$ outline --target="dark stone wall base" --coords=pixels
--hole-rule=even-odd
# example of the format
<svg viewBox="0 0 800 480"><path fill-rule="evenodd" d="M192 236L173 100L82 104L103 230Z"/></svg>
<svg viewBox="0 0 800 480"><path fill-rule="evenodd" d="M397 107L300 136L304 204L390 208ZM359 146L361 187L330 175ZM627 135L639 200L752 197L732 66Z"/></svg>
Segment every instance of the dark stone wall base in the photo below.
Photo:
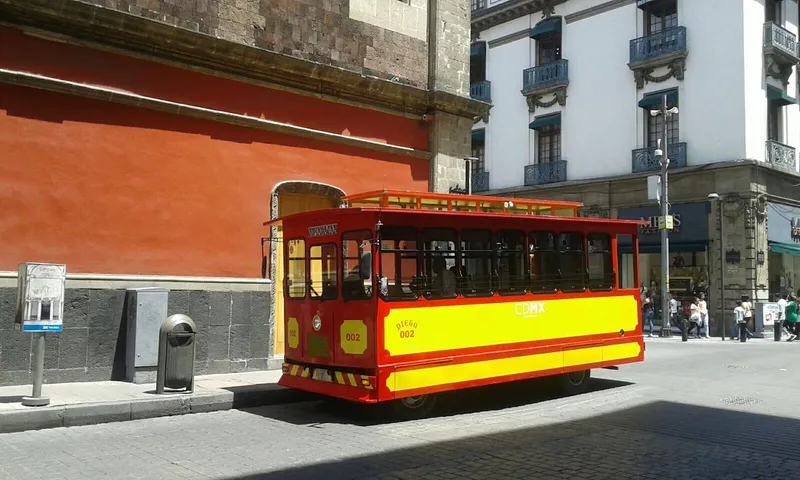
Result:
<svg viewBox="0 0 800 480"><path fill-rule="evenodd" d="M254 371L280 368L280 361L270 359L274 341L272 337L273 327L270 321L270 291L229 291L173 290L169 292L168 315L180 313L188 314L197 325L195 375ZM126 314L124 289L75 289L67 288L63 332L46 334L45 370L44 375L45 383L56 383L125 380ZM16 288L0 288L0 385L19 385L32 384L32 335L14 330Z"/></svg>

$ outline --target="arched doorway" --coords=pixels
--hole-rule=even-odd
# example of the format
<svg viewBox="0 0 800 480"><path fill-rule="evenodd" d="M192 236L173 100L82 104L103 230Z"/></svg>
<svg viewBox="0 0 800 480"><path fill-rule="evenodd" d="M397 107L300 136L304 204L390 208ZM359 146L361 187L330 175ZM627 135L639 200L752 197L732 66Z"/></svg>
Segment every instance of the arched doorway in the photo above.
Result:
<svg viewBox="0 0 800 480"><path fill-rule="evenodd" d="M271 219L312 210L338 207L341 203L344 192L339 188L321 183L305 181L286 181L278 184L273 190L271 198ZM271 242L270 251L271 260L270 277L273 281L270 321L273 326L273 336L274 340L273 357L281 358L284 354L283 289L283 279L284 275L282 229L278 226L272 226L270 234L271 238L276 240Z"/></svg>

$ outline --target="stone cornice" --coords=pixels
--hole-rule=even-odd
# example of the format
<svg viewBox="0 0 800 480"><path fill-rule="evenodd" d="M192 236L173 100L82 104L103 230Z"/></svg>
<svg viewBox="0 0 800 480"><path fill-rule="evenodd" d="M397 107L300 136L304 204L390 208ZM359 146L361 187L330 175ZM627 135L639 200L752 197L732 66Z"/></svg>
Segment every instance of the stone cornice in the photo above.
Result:
<svg viewBox="0 0 800 480"><path fill-rule="evenodd" d="M566 0L509 0L496 6L478 11L473 13L471 18L472 34L473 39L477 38L480 32L523 16L535 13L543 10L547 7L551 7L566 2Z"/></svg>
<svg viewBox="0 0 800 480"><path fill-rule="evenodd" d="M213 75L233 77L256 83L288 88L310 94L338 98L365 106L391 110L399 113L422 114L434 111L440 111L464 117L473 118L486 114L492 105L445 92L425 90L363 75L336 67L308 61L230 41L160 22L74 0L0 0L0 22L6 25L49 33L65 41L104 48Z"/></svg>

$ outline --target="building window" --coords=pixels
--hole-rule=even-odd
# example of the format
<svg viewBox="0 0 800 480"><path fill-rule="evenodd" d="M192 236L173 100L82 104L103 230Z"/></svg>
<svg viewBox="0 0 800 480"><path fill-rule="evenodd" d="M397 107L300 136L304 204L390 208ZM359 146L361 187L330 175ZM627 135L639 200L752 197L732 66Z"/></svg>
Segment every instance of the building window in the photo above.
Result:
<svg viewBox="0 0 800 480"><path fill-rule="evenodd" d="M776 102L769 101L768 104L768 140L779 142L781 141L781 108Z"/></svg>
<svg viewBox="0 0 800 480"><path fill-rule="evenodd" d="M661 0L648 3L644 10L644 22L647 35L655 34L670 28L678 26L677 0Z"/></svg>
<svg viewBox="0 0 800 480"><path fill-rule="evenodd" d="M471 0L471 11L474 12L478 11L482 9L486 8L486 0Z"/></svg>
<svg viewBox="0 0 800 480"><path fill-rule="evenodd" d="M472 171L472 175L476 174L481 173L485 171L485 145L483 141L479 141L473 140L472 145L472 155L475 159L471 162Z"/></svg>
<svg viewBox="0 0 800 480"><path fill-rule="evenodd" d="M560 33L553 33L537 39L537 66L545 65L561 59L561 48L562 38Z"/></svg>
<svg viewBox="0 0 800 480"><path fill-rule="evenodd" d="M486 53L481 53L479 54L474 54L470 56L470 83L473 84L480 82L486 81Z"/></svg>
<svg viewBox="0 0 800 480"><path fill-rule="evenodd" d="M664 136L664 116L662 112L655 116L652 116L649 109L645 109L644 113L647 125L647 146L651 148L658 148L658 140ZM668 116L666 120L667 138L667 145L673 145L679 142L679 114L675 113ZM674 105L667 105L670 108ZM655 109L662 107L652 107Z"/></svg>
<svg viewBox="0 0 800 480"><path fill-rule="evenodd" d="M538 163L546 163L560 161L560 125L550 125L542 127L537 130L537 135L538 139L537 146L537 159Z"/></svg>
<svg viewBox="0 0 800 480"><path fill-rule="evenodd" d="M769 22L773 22L779 25L782 25L782 13L781 9L782 1L780 0L765 0L765 21Z"/></svg>

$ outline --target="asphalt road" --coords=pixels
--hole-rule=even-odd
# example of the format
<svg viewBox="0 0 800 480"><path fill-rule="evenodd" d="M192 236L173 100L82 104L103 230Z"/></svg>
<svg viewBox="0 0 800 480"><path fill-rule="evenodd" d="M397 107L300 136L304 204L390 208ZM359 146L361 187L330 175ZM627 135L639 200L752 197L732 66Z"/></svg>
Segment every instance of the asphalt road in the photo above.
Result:
<svg viewBox="0 0 800 480"><path fill-rule="evenodd" d="M647 343L646 362L612 371L597 370L590 393L563 399L541 390L541 382L526 382L445 395L433 419L388 423L374 410L343 408L339 403L321 401L130 422L0 435L0 479L234 479L523 479L800 479L800 343L691 341L653 339Z"/></svg>

